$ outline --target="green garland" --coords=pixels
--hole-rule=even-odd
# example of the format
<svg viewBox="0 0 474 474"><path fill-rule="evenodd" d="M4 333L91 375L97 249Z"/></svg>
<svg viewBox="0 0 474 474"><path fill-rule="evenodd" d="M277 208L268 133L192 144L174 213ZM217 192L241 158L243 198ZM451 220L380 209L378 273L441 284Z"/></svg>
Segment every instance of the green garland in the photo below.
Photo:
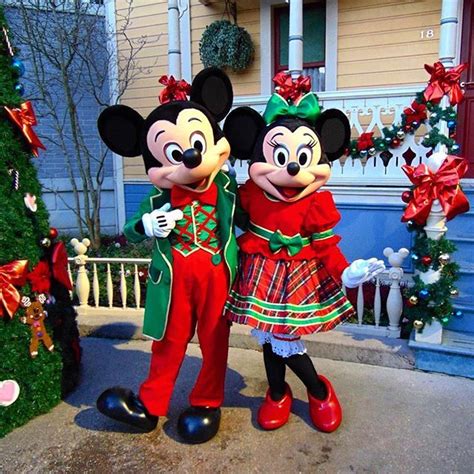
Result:
<svg viewBox="0 0 474 474"><path fill-rule="evenodd" d="M444 237L438 240L429 239L421 228L410 223L410 227L417 233L412 251L412 258L416 271L425 272L430 269L440 272L440 277L435 283L425 284L418 275L413 276L414 286L407 288L404 293L406 300L404 315L416 330L421 331L425 324L430 323L434 319L445 325L454 317L462 317L462 311L454 311L451 298L459 293L455 285L458 278L459 265L450 261L452 253L456 252L456 246L450 241Z"/></svg>
<svg viewBox="0 0 474 474"><path fill-rule="evenodd" d="M425 100L424 95L424 91L419 91L416 96L410 107L407 107L401 115L401 123L382 128L382 133L381 137L373 137L368 146L360 147L360 137L351 141L346 154L354 159L363 159L374 156L379 152L383 160L392 158L386 151L400 147L407 134L415 134L419 127L428 121L429 125L434 127L429 133L425 135L421 145L434 149L439 143L447 146L449 154L457 155L460 151L460 145L454 140L457 121L457 114L455 109L450 106L443 108L439 105ZM407 111L412 111L416 108L426 111L426 118L422 118L423 111L418 120L412 121ZM447 122L450 132L449 138L439 133L439 128L435 127L442 120Z"/></svg>
<svg viewBox="0 0 474 474"><path fill-rule="evenodd" d="M212 23L206 27L201 38L199 46L200 59L205 67L209 67L230 68L235 71L242 71L248 68L252 62L254 57L254 46L251 38L248 32L243 28L226 20L219 20Z"/></svg>

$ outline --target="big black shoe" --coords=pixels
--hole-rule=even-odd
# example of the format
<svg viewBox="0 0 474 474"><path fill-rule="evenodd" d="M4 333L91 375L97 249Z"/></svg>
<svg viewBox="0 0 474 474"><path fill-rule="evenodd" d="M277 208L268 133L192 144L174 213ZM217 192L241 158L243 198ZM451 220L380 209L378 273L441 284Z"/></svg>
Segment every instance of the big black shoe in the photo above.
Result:
<svg viewBox="0 0 474 474"><path fill-rule="evenodd" d="M198 444L206 442L213 438L217 433L219 428L221 415L220 408L200 407L191 407L182 412L178 420L178 425L177 427L178 433L183 440L191 444Z"/></svg>
<svg viewBox="0 0 474 474"><path fill-rule="evenodd" d="M131 390L120 387L113 387L104 391L97 400L96 405L98 410L103 414L115 420L134 427L144 432L148 432L152 431L156 428L158 421L158 417L150 414L144 405L136 395Z"/></svg>

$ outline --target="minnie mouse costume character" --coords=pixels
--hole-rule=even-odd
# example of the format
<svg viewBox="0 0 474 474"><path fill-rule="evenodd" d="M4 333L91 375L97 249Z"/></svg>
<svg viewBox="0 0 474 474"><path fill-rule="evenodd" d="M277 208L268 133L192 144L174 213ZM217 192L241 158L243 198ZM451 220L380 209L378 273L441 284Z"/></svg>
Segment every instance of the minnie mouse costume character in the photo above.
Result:
<svg viewBox="0 0 474 474"><path fill-rule="evenodd" d="M340 219L330 191L318 191L330 177L330 162L341 156L350 139L350 127L347 117L340 111L331 109L321 113L316 95L312 93L309 80L301 77L294 81L287 75L282 83L281 73L274 81L280 84L279 93L273 94L262 117L252 109L244 107L230 113L223 129L231 145L233 155L240 159L251 158L249 173L251 179L239 188L240 202L249 219L246 231L238 240L241 256L239 272L226 305L225 314L230 320L253 327L252 333L263 347L264 360L269 386L265 399L258 412L258 422L263 429L269 430L281 427L288 421L292 400L291 388L285 382L285 370L287 365L307 387L311 419L318 429L327 432L336 430L342 420L342 410L332 385L324 376L318 375L301 339L303 335L331 329L355 313L342 291L341 281L348 287L355 287L384 269L384 263L376 259L357 260L349 266L337 245L340 239L332 230Z"/></svg>
<svg viewBox="0 0 474 474"><path fill-rule="evenodd" d="M166 415L175 382L189 342L194 334L196 326L202 354L202 367L189 399L191 405L178 418L178 432L189 443L201 443L210 439L218 432L228 352L229 323L222 315L224 305L237 270L237 248L233 228L233 216L236 198L236 182L221 170L230 153L230 146L217 123L227 115L232 104L233 94L229 78L218 68L209 68L199 72L190 87L186 82L164 77L159 81L167 86L160 95L161 104L144 120L135 110L123 105L109 107L99 116L98 127L102 139L111 150L126 157L142 154L147 174L154 188L141 205L139 210L126 224L124 233L131 242L138 242L148 238L156 238L148 279L143 334L153 339L151 365L148 378L142 383L138 397L127 389L116 387L106 390L97 400L97 407L105 415L147 431L155 429L159 416Z"/></svg>

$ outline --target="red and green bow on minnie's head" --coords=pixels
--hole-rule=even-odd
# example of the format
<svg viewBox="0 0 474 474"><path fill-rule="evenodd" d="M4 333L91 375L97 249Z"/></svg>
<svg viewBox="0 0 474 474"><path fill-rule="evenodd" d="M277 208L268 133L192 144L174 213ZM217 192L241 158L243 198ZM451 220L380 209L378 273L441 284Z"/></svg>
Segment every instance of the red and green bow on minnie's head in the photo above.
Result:
<svg viewBox="0 0 474 474"><path fill-rule="evenodd" d="M188 100L187 96L191 94L191 85L184 80L177 81L172 75L168 76L164 75L159 79L159 83L164 85L165 87L160 93L159 98L160 104L165 104L169 102L183 100Z"/></svg>
<svg viewBox="0 0 474 474"><path fill-rule="evenodd" d="M427 87L424 92L424 97L426 101L430 101L434 103L439 103L444 95L448 95L449 99L451 105L455 105L461 102L463 98L463 93L459 83L462 72L467 68L467 64L461 64L447 71L442 63L439 61L432 65L433 66L425 64L425 69L431 76Z"/></svg>
<svg viewBox="0 0 474 474"><path fill-rule="evenodd" d="M469 202L460 187L460 180L467 170L468 166L466 160L460 157L448 155L438 170L434 172L424 163L414 167L406 165L401 167L415 187L412 196L402 217L403 222L411 220L420 225L425 225L434 200L438 199L448 220L456 216L469 210Z"/></svg>
<svg viewBox="0 0 474 474"><path fill-rule="evenodd" d="M274 81L277 85L276 89L279 92L273 94L267 104L263 117L266 123L269 124L281 117L289 116L299 118L305 120L314 125L321 112L317 96L311 92L311 82L309 77L300 76L294 81L289 74L280 73L275 76Z"/></svg>

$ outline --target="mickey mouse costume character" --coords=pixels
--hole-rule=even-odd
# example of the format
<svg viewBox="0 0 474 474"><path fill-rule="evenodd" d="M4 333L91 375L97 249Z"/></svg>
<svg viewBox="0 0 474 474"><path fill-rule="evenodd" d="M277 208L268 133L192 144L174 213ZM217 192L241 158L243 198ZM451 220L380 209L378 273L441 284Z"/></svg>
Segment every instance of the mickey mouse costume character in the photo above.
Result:
<svg viewBox="0 0 474 474"><path fill-rule="evenodd" d="M227 115L233 100L232 86L227 75L217 68L209 68L199 72L190 87L186 82L164 77L159 81L167 86L160 95L161 104L145 120L133 109L122 105L112 106L103 111L98 120L99 133L109 148L120 155L130 157L142 154L146 170L154 189L142 203L139 210L126 224L124 233L131 242L138 242L148 238L156 238L147 288L143 334L153 339L151 365L148 378L142 383L138 397L127 389L116 387L106 390L97 400L97 408L105 415L147 431L155 429L159 416L166 415L175 382L189 342L194 334L196 326L202 354L202 368L189 398L190 406L179 416L178 433L189 443L201 443L210 439L218 432L228 352L229 323L222 315L224 305L237 270L237 248L233 228L233 214L236 204L236 182L221 170L230 153L230 146L217 123Z"/></svg>
<svg viewBox="0 0 474 474"><path fill-rule="evenodd" d="M233 155L241 159L251 158L249 170L250 179L239 190L240 202L249 219L246 231L238 240L241 253L240 269L226 305L225 314L230 320L253 327L252 333L263 347L264 360L269 386L266 396L258 412L258 422L263 429L269 430L281 427L288 421L292 400L292 392L285 380L285 370L287 365L307 387L311 420L318 429L327 432L336 430L342 420L342 411L334 389L327 379L317 373L301 339L303 335L331 329L355 313L341 289L341 280L348 287L354 287L371 278L385 268L383 262L376 259L358 260L349 265L337 245L340 239L332 230L340 219L330 191L318 191L330 178L330 162L341 156L350 138L350 127L347 117L339 110L331 109L321 113L316 95L312 93L309 79L300 77L295 81L286 75L285 85L269 99L263 118L254 110L244 107L236 109L226 119L224 131L231 145ZM281 76L274 81L281 84Z"/></svg>

